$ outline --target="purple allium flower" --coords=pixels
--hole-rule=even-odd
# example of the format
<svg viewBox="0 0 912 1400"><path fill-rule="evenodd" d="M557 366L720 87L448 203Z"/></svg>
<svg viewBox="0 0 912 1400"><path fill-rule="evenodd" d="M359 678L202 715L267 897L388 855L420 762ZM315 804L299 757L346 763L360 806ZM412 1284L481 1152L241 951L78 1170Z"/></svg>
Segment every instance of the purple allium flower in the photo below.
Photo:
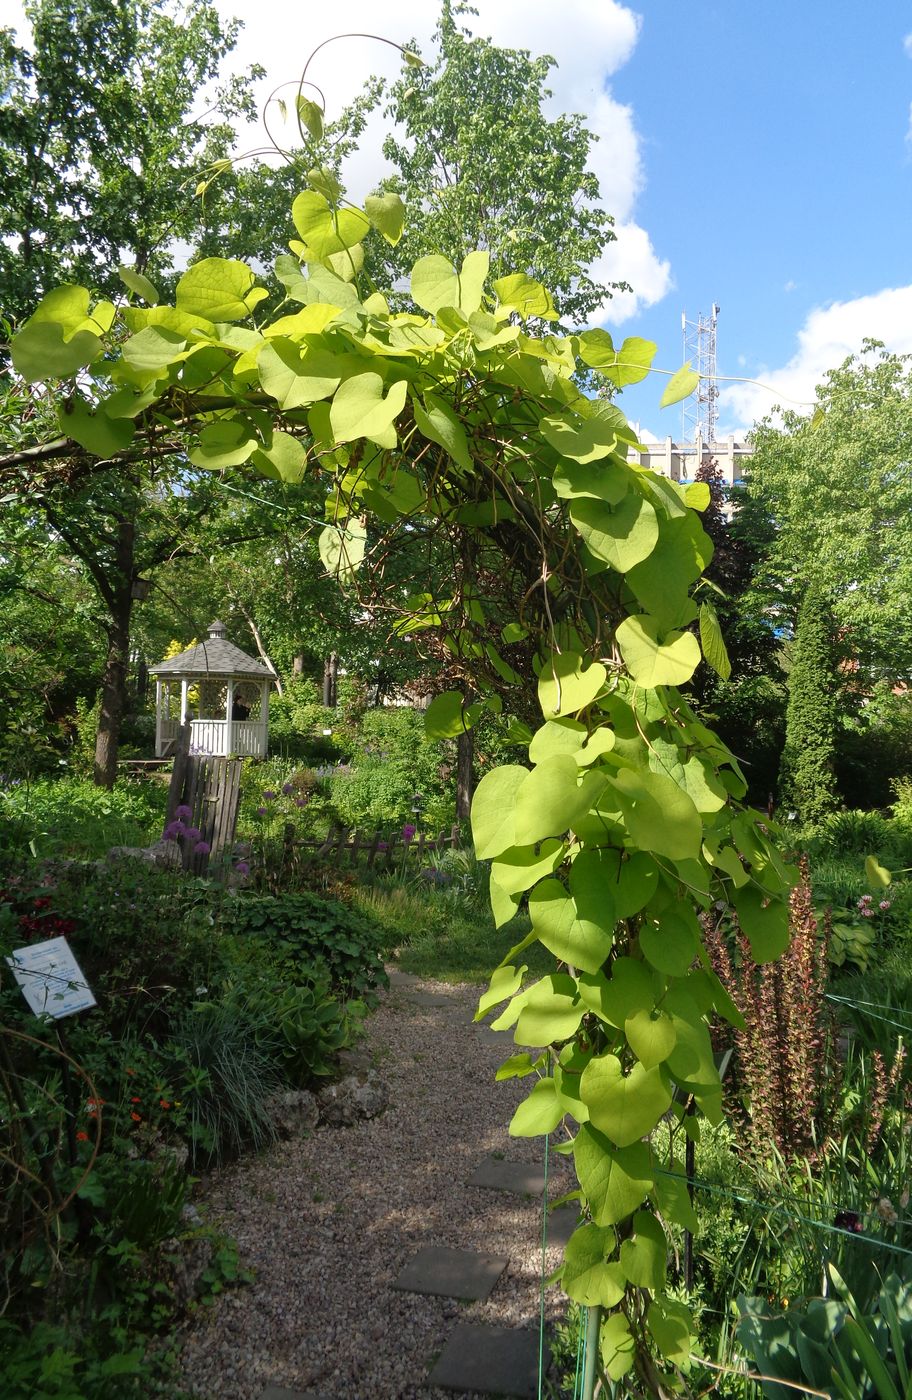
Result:
<svg viewBox="0 0 912 1400"><path fill-rule="evenodd" d="M388 850L388 844L384 841L380 841L377 845L377 851L384 851Z"/></svg>
<svg viewBox="0 0 912 1400"><path fill-rule="evenodd" d="M308 802L308 798L306 796L302 796L295 799L294 805L298 808L303 808L307 806Z"/></svg>
<svg viewBox="0 0 912 1400"><path fill-rule="evenodd" d="M276 792L270 789L266 789L268 790L264 790L262 795L265 800L270 801L275 799L277 795Z"/></svg>
<svg viewBox="0 0 912 1400"><path fill-rule="evenodd" d="M176 808L175 817L179 819L190 819L192 816L192 810L187 804L181 804Z"/></svg>
<svg viewBox="0 0 912 1400"><path fill-rule="evenodd" d="M200 830L196 827L186 828L184 834L189 841L199 841L202 834Z"/></svg>
<svg viewBox="0 0 912 1400"><path fill-rule="evenodd" d="M263 817L267 815L267 808L262 806L261 806L256 809L256 816Z"/></svg>
<svg viewBox="0 0 912 1400"><path fill-rule="evenodd" d="M169 823L164 830L163 837L166 840L175 840L180 836L186 834L186 828L182 821L176 820Z"/></svg>
<svg viewBox="0 0 912 1400"><path fill-rule="evenodd" d="M412 824L407 823L403 826L401 834L404 842L408 843L413 839L416 833L416 827Z"/></svg>
<svg viewBox="0 0 912 1400"><path fill-rule="evenodd" d="M244 860L236 861L235 868L235 873L240 876L244 877L248 875L250 870L250 867L248 862Z"/></svg>
<svg viewBox="0 0 912 1400"><path fill-rule="evenodd" d="M294 790L293 786L290 782L284 784L281 790L284 796L291 796Z"/></svg>
<svg viewBox="0 0 912 1400"><path fill-rule="evenodd" d="M203 840L196 842L194 849L194 854L203 855L209 854L211 849L210 844Z"/></svg>

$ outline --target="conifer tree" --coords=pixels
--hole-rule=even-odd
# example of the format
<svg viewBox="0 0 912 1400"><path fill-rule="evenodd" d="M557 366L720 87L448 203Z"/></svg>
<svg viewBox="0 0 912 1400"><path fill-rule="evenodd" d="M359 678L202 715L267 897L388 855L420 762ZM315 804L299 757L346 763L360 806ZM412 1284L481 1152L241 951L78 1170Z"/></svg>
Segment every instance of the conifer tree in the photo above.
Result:
<svg viewBox="0 0 912 1400"><path fill-rule="evenodd" d="M782 801L795 810L803 824L813 824L838 806L834 764L838 682L836 670L835 630L831 610L820 584L810 584L805 592L799 610L788 688L786 719L786 739L780 770L780 794Z"/></svg>

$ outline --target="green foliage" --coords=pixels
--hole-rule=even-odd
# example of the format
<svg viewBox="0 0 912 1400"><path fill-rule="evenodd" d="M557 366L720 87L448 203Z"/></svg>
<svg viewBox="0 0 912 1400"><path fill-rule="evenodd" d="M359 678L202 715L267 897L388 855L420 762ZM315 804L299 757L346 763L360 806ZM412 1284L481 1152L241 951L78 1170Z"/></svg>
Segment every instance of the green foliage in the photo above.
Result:
<svg viewBox="0 0 912 1400"><path fill-rule="evenodd" d="M239 939L254 945L254 958L266 951L271 962L290 966L325 966L335 992L360 998L385 984L380 940L374 927L356 911L337 901L302 892L277 896L244 894L230 903L225 912L225 928Z"/></svg>
<svg viewBox="0 0 912 1400"><path fill-rule="evenodd" d="M441 749L426 737L422 713L406 707L392 707L366 711L351 749L352 771L332 779L331 790L333 804L343 824L368 832L379 830L389 833L407 823L416 824L416 807L424 826L436 832L451 825L454 819L454 783L441 777Z"/></svg>
<svg viewBox="0 0 912 1400"><path fill-rule="evenodd" d="M159 839L164 822L166 790L158 783L122 780L110 791L101 790L86 780L62 777L42 780L29 784L17 783L0 788L0 806L3 849L9 859L24 854L33 842L36 855L82 859L103 857L114 845L143 846Z"/></svg>
<svg viewBox="0 0 912 1400"><path fill-rule="evenodd" d="M488 280L489 254L470 251L454 265L438 254L415 264L412 292L428 316L399 315L358 279L356 245L366 222L331 191L309 190L295 209L300 239L278 269L300 312L275 323L252 307L256 290L231 260L207 259L204 288L238 319L230 329L194 308L192 331L181 308L133 309L87 366L102 416L110 417L121 385L140 391L166 418L174 403L206 452L216 434L238 466L268 455L278 431L300 438L329 489L326 520L366 547L357 578L360 600L448 667L447 685L520 702L523 724L535 718L532 675L538 676L539 716L523 733L530 760L486 772L472 804L476 853L496 861L489 888L497 923L506 924L528 896L532 930L505 958L486 1006L507 1003L495 1023L551 1064L513 1118L517 1134L550 1132L561 1120L592 1150L577 1163L582 1178L596 1181L655 1128L679 1091L712 1123L722 1118L722 1093L706 1020L712 1011L738 1021L729 998L707 966L697 910L734 909L757 963L772 962L788 942L787 894L795 875L778 854L772 823L739 804L747 786L732 753L697 717L675 685L687 683L702 661L699 640L685 629L698 612L689 594L713 552L682 487L627 463L633 433L615 405L580 392L582 367L612 387L632 369L634 350L596 354L597 337L536 336L532 327L552 314L549 293L525 273ZM656 1178L651 1147L644 1143L647 1195L610 1228L587 1219L567 1255L588 1259L586 1289L610 1310L602 1331L603 1366L617 1380L636 1364L651 1376L686 1361L690 1315L667 1290L663 1219L685 1219L685 1201ZM550 952L552 970L539 978L518 955L533 942ZM408 575L390 564L405 543ZM581 1186L584 1213L598 1208L586 1184ZM47 306L38 322L61 325Z"/></svg>
<svg viewBox="0 0 912 1400"><path fill-rule="evenodd" d="M837 803L834 764L838 688L832 615L824 594L817 586L811 586L802 600L788 681L788 704L786 714L786 739L780 773L780 792L782 800L797 811L799 819L806 824L813 824L835 809Z"/></svg>

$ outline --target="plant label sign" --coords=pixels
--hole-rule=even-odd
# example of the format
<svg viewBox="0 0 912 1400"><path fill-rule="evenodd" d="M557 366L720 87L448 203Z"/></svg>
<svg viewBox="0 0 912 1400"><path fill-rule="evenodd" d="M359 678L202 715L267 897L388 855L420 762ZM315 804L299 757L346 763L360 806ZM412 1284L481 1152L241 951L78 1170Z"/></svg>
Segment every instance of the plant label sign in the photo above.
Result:
<svg viewBox="0 0 912 1400"><path fill-rule="evenodd" d="M66 939L62 936L16 950L6 958L30 1008L37 1016L48 1015L55 1019L60 1019L98 1005Z"/></svg>

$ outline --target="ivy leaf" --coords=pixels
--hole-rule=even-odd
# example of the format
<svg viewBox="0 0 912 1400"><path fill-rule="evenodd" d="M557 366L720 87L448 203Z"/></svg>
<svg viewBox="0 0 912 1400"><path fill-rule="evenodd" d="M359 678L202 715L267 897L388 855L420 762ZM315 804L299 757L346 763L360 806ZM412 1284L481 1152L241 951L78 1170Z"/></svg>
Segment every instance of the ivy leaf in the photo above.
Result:
<svg viewBox="0 0 912 1400"><path fill-rule="evenodd" d="M557 319L557 314L550 293L538 282L524 274L511 274L494 281L492 285L500 306L506 311L515 311L523 320L535 317L542 319Z"/></svg>
<svg viewBox="0 0 912 1400"><path fill-rule="evenodd" d="M617 1235L613 1229L588 1223L575 1230L566 1245L561 1280L565 1292L575 1301L586 1306L614 1307L623 1296L627 1282L617 1264L608 1264L606 1256L614 1250Z"/></svg>
<svg viewBox="0 0 912 1400"><path fill-rule="evenodd" d="M517 1107L509 1126L509 1135L517 1137L529 1137L549 1134L557 1127L564 1115L565 1110L558 1094L556 1082L553 1078L543 1078L536 1084L527 1098Z"/></svg>
<svg viewBox="0 0 912 1400"><path fill-rule="evenodd" d="M295 199L292 206L292 217L308 257L321 261L331 255L353 248L363 240L370 228L370 223L366 215L359 210L347 208L333 210L323 194L313 189L301 192Z"/></svg>
<svg viewBox="0 0 912 1400"><path fill-rule="evenodd" d="M572 652L557 653L553 651L542 665L538 685L539 702L546 718L576 714L592 702L602 689L607 679L607 672L601 663L593 663L584 669L581 654Z"/></svg>
<svg viewBox="0 0 912 1400"><path fill-rule="evenodd" d="M653 1185L654 1179L651 1149L647 1143L637 1142L625 1148L615 1148L604 1135L589 1123L581 1127L573 1143L573 1151L578 1178L587 1200L595 1223L600 1226L612 1225L625 1219L642 1204Z"/></svg>
<svg viewBox="0 0 912 1400"><path fill-rule="evenodd" d="M249 267L241 261L216 258L208 258L194 264L179 279L176 291L176 309L189 315L199 314L214 322L232 322L246 318L258 302L267 296L267 289L255 287L255 275Z"/></svg>
<svg viewBox="0 0 912 1400"><path fill-rule="evenodd" d="M546 759L560 754L573 755L577 753L584 742L588 732L585 725L568 718L557 720L549 720L536 731L529 744L529 757L535 763L539 763Z"/></svg>
<svg viewBox="0 0 912 1400"><path fill-rule="evenodd" d="M360 520L350 520L343 529L332 526L326 527L321 533L318 541L320 557L328 573L336 576L343 581L350 581L363 559L366 548L366 527Z"/></svg>
<svg viewBox="0 0 912 1400"><path fill-rule="evenodd" d="M595 802L602 780L598 775L589 774L580 785L577 780L577 766L573 758L565 754L557 754L538 764L529 775L516 801L515 816L516 843L521 846L533 844L548 837L560 836L573 825L577 818L585 814Z"/></svg>
<svg viewBox="0 0 912 1400"><path fill-rule="evenodd" d="M645 614L626 617L616 630L616 640L625 664L636 683L648 688L654 688L660 685L680 686L690 679L700 662L700 647L692 633L667 632L663 641L659 640L660 624L658 619Z"/></svg>
<svg viewBox="0 0 912 1400"><path fill-rule="evenodd" d="M459 298L459 279L454 266L441 255L433 254L418 259L412 269L410 284L411 297L416 304L433 315L443 306L457 306Z"/></svg>
<svg viewBox="0 0 912 1400"><path fill-rule="evenodd" d="M644 921L640 928L639 937L640 948L652 967L675 977L683 976L693 961L699 946L699 932L692 914L687 908L679 912L673 907L664 911L655 919Z"/></svg>
<svg viewBox="0 0 912 1400"><path fill-rule="evenodd" d="M235 419L221 419L204 426L200 432L199 445L189 453L189 459L193 465L206 470L216 470L239 465L248 461L258 444L257 439L248 423Z"/></svg>
<svg viewBox="0 0 912 1400"><path fill-rule="evenodd" d="M566 974L556 973L542 979L527 992L515 1027L514 1038L517 1044L540 1047L568 1040L578 1028L586 1009L579 997L574 979Z"/></svg>
<svg viewBox="0 0 912 1400"><path fill-rule="evenodd" d="M706 661L724 681L731 677L731 666L715 607L710 602L704 602L700 608L699 622L701 647Z"/></svg>
<svg viewBox="0 0 912 1400"><path fill-rule="evenodd" d="M373 227L379 232L390 245L394 246L401 240L405 216L405 206L400 196L394 192L381 195L368 195L364 202L364 211Z"/></svg>
<svg viewBox="0 0 912 1400"><path fill-rule="evenodd" d="M473 464L464 427L451 406L433 394L426 393L423 407L417 398L413 398L413 410L417 427L424 437L444 448L453 461L465 471L472 471Z"/></svg>
<svg viewBox="0 0 912 1400"><path fill-rule="evenodd" d="M152 282L134 268L121 264L118 268L118 275L129 291L143 299L149 306L156 306L160 299L159 293Z"/></svg>
<svg viewBox="0 0 912 1400"><path fill-rule="evenodd" d="M654 1015L642 1009L637 1011L624 1022L624 1030L628 1043L639 1061L648 1070L667 1060L675 1047L677 1037L673 1021L663 1010Z"/></svg>
<svg viewBox="0 0 912 1400"><path fill-rule="evenodd" d="M544 437L560 456L584 465L600 460L610 455L617 447L617 435L611 423L597 416L580 419L574 414L567 413L559 416L542 417L539 427ZM618 473L624 482L622 496L628 487L622 473Z"/></svg>
<svg viewBox="0 0 912 1400"><path fill-rule="evenodd" d="M533 889L529 899L529 909L533 930L541 943L560 960L589 973L597 972L609 955L612 947L612 930L592 921L579 918L575 903L557 879L545 879Z"/></svg>
<svg viewBox="0 0 912 1400"><path fill-rule="evenodd" d="M630 1282L637 1287L657 1291L661 1289L665 1280L667 1248L667 1242L664 1231L655 1216L648 1211L640 1210L633 1217L633 1237L625 1239L621 1244L620 1257L622 1267Z"/></svg>
<svg viewBox="0 0 912 1400"><path fill-rule="evenodd" d="M280 406L286 410L310 405L333 395L339 386L346 367L346 358L323 349L307 348L303 350L290 340L282 337L269 341L258 356L258 368L261 385L265 393L276 399Z"/></svg>
<svg viewBox="0 0 912 1400"><path fill-rule="evenodd" d="M617 792L630 838L638 849L676 860L699 859L702 841L703 823L692 800L687 793L666 775L645 770L623 769L606 780Z"/></svg>
<svg viewBox="0 0 912 1400"><path fill-rule="evenodd" d="M471 824L476 856L480 860L495 858L515 845L513 808L518 795L529 775L528 770L517 765L504 765L486 773L477 786L471 806Z"/></svg>
<svg viewBox="0 0 912 1400"><path fill-rule="evenodd" d="M688 362L672 376L663 393L660 402L660 408L673 405L692 394L699 384L700 380L699 374L691 368L691 362Z"/></svg>
<svg viewBox="0 0 912 1400"><path fill-rule="evenodd" d="M296 109L301 123L315 141L319 141L324 133L323 111L316 102L306 98L299 94L296 98Z"/></svg>
<svg viewBox="0 0 912 1400"><path fill-rule="evenodd" d="M407 393L407 381L403 379L394 382L384 398L384 382L380 375L370 371L345 380L335 393L330 412L330 419L335 442L340 443L364 437L386 448L395 447L397 439L393 425L395 419L404 407Z"/></svg>
<svg viewBox="0 0 912 1400"><path fill-rule="evenodd" d="M671 1104L671 1091L660 1067L647 1070L638 1064L625 1077L620 1061L611 1053L592 1058L581 1076L580 1095L589 1109L592 1125L606 1134L617 1147L627 1147L638 1141L651 1131Z"/></svg>

